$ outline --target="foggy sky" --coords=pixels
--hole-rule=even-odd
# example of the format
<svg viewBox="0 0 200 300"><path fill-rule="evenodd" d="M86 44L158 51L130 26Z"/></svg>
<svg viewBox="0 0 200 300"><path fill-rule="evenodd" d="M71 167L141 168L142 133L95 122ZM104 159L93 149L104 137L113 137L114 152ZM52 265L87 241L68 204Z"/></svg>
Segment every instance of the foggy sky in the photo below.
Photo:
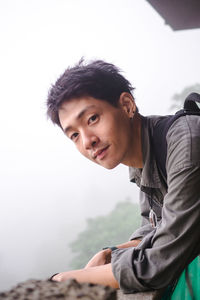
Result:
<svg viewBox="0 0 200 300"><path fill-rule="evenodd" d="M0 56L1 106L0 129L1 144L0 167L0 197L1 201L0 218L1 222L0 231L1 242L0 255L0 289L6 289L17 282L30 278L46 278L53 273L66 270L70 255L67 245L83 227L85 218L108 213L118 201L124 201L128 196L135 202L138 198L138 192L136 187L128 181L128 169L122 165L109 171L88 161L77 153L72 143L65 138L60 129L54 126L47 120L45 103L50 86L68 65L73 65L83 56L87 59L104 59L119 66L136 89L135 95L141 114L168 114L172 96L180 91L185 87L199 82L200 59L200 29L173 32L146 1L120 0L99 1L89 0L37 0L33 1L21 0L0 0L0 33L1 41Z"/></svg>

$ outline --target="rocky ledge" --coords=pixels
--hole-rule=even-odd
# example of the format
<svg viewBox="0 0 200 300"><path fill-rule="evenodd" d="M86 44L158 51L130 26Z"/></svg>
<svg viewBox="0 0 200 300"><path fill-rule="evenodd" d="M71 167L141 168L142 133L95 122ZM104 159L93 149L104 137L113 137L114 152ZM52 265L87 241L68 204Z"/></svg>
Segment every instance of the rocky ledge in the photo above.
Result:
<svg viewBox="0 0 200 300"><path fill-rule="evenodd" d="M19 284L7 292L0 292L0 299L19 300L55 300L60 299L72 300L76 299L85 300L116 300L116 290L110 287L85 283L80 284L72 279L65 282L54 282L46 280L47 281L35 280L29 280L25 282Z"/></svg>
<svg viewBox="0 0 200 300"><path fill-rule="evenodd" d="M106 286L99 285L86 283L79 283L75 280L72 279L65 282L55 282L47 280L29 280L18 284L17 286L6 292L0 292L0 300L39 300L54 300L58 299L75 300L126 300L160 300L163 292L163 290L144 292L137 293L133 294L123 294L121 290L116 290L110 287Z"/></svg>

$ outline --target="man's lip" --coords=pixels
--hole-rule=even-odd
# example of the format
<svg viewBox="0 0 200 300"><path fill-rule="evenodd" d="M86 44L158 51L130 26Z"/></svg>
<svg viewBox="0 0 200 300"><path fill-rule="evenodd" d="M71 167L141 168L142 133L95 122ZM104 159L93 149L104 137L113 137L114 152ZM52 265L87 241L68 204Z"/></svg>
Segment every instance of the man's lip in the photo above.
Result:
<svg viewBox="0 0 200 300"><path fill-rule="evenodd" d="M101 153L109 148L109 145L97 151L93 154L93 158L96 159L99 155L100 157Z"/></svg>

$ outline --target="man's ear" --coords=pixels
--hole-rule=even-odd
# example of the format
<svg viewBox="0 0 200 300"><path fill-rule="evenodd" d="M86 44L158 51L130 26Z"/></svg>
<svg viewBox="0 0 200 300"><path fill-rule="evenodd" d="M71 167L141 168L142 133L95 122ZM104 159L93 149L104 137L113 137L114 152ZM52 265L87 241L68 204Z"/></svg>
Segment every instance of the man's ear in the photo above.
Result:
<svg viewBox="0 0 200 300"><path fill-rule="evenodd" d="M119 100L119 104L121 108L122 108L129 118L132 118L134 114L136 111L136 107L135 102L133 97L130 93L126 92L123 92L120 96Z"/></svg>

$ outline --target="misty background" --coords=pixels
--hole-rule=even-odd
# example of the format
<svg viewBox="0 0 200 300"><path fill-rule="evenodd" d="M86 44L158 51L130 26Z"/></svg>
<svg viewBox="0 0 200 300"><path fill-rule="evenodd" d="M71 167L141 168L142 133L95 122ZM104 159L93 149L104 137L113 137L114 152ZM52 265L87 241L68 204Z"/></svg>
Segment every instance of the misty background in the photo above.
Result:
<svg viewBox="0 0 200 300"><path fill-rule="evenodd" d="M129 183L127 167L121 166L109 171L88 161L77 152L74 146L63 134L60 129L47 120L45 103L50 86L69 65L73 66L83 56L87 59L102 59L115 64L124 71L124 75L136 88L134 93L141 115L174 113L170 109L174 94L179 93L186 87L199 83L200 75L200 29L187 30L174 32L145 0L104 0L100 1L94 0L0 0L0 109L0 230L0 290L6 289L21 281L31 278L44 279L57 272L68 270L72 254L68 246L84 228L87 218L108 214L119 201L124 201L129 198L133 202L138 202L138 188L133 184Z"/></svg>

